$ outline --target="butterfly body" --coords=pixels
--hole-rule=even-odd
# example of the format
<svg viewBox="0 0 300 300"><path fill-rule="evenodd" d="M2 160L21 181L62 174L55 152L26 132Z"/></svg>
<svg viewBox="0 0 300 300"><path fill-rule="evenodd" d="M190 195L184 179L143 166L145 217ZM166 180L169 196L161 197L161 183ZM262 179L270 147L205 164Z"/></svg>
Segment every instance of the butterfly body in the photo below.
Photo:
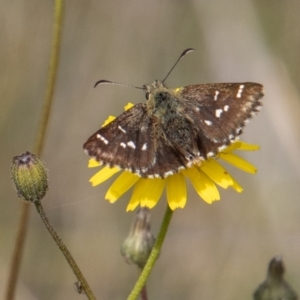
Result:
<svg viewBox="0 0 300 300"><path fill-rule="evenodd" d="M100 162L111 167L118 167L145 178L165 178L193 164L217 155L222 150L235 140L242 133L242 129L245 125L259 110L261 106L260 100L263 95L263 85L256 83L236 83L202 84L173 89L167 88L163 82L156 79L153 83L143 86L147 101L136 105L123 113L110 123L91 136L83 146L88 155Z"/></svg>

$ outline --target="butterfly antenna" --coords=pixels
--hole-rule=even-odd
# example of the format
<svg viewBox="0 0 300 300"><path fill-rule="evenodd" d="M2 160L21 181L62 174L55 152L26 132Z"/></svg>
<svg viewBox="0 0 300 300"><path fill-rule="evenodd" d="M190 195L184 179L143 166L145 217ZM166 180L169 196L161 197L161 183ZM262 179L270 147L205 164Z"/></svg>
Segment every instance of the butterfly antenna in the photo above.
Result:
<svg viewBox="0 0 300 300"><path fill-rule="evenodd" d="M106 80L100 80L96 82L94 86L94 89L97 85L102 84L112 84L122 86L133 88L139 89L143 89L142 87L138 87L130 85L119 83Z"/></svg>
<svg viewBox="0 0 300 300"><path fill-rule="evenodd" d="M196 50L192 48L188 48L186 49L185 49L175 63L166 76L162 82L164 82L168 77L177 64L181 59L182 58L187 54Z"/></svg>

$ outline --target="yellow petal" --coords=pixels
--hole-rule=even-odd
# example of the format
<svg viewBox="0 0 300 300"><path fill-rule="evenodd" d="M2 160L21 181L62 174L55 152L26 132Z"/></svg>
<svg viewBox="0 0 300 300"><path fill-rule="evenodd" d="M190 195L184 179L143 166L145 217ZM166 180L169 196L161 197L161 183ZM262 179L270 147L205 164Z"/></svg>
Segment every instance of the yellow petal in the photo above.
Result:
<svg viewBox="0 0 300 300"><path fill-rule="evenodd" d="M240 145L238 148L238 150L249 151L256 151L260 149L260 146L255 144L249 144L245 142L239 141Z"/></svg>
<svg viewBox="0 0 300 300"><path fill-rule="evenodd" d="M153 208L159 200L163 191L165 184L165 180L163 179L147 179L141 178L136 184L134 189L129 203L127 207L127 211L134 209L140 202L140 206L145 206L149 208Z"/></svg>
<svg viewBox="0 0 300 300"><path fill-rule="evenodd" d="M200 169L209 177L216 183L222 187L222 188L226 189L231 185L233 184L232 178L228 173L218 162L213 159L209 159L209 160L201 165Z"/></svg>
<svg viewBox="0 0 300 300"><path fill-rule="evenodd" d="M232 153L228 153L224 154L225 153L220 153L219 156L220 158L234 166L246 172L253 174L255 174L257 171L256 167L244 159Z"/></svg>
<svg viewBox="0 0 300 300"><path fill-rule="evenodd" d="M129 109L135 105L129 102L124 108L125 111Z"/></svg>
<svg viewBox="0 0 300 300"><path fill-rule="evenodd" d="M101 127L104 127L110 123L117 118L114 116L109 116L104 122Z"/></svg>
<svg viewBox="0 0 300 300"><path fill-rule="evenodd" d="M168 177L167 180L166 193L167 191L167 200L170 207L173 210L177 208L184 208L187 198L187 194L186 183L183 174L179 173Z"/></svg>
<svg viewBox="0 0 300 300"><path fill-rule="evenodd" d="M214 182L204 173L200 171L199 171L194 167L190 168L182 171L183 174L188 177L191 181L193 186L200 197L206 202L210 204L214 201L219 200L220 200L220 195L218 190Z"/></svg>
<svg viewBox="0 0 300 300"><path fill-rule="evenodd" d="M126 171L122 172L120 176L115 180L108 190L105 196L105 199L109 201L111 203L113 203L120 197L129 189L139 180L138 176Z"/></svg>
<svg viewBox="0 0 300 300"><path fill-rule="evenodd" d="M225 149L220 152L222 153L228 153L233 151L237 149L241 146L241 142L239 141L237 141L233 143L227 147Z"/></svg>
<svg viewBox="0 0 300 300"><path fill-rule="evenodd" d="M176 94L181 92L183 89L183 87L179 87L179 88L172 89L175 94L176 92Z"/></svg>
<svg viewBox="0 0 300 300"><path fill-rule="evenodd" d="M135 210L136 207L140 204L140 200L138 198L134 198L132 196L127 206L126 211L129 212L127 211L131 211Z"/></svg>
<svg viewBox="0 0 300 300"><path fill-rule="evenodd" d="M90 159L89 159L88 163L88 167L91 168L98 167L102 165L103 164L99 162L92 158Z"/></svg>
<svg viewBox="0 0 300 300"><path fill-rule="evenodd" d="M120 169L116 167L111 168L107 166L104 167L92 177L92 178L88 181L92 183L92 186L95 186L100 184L108 179L116 173L120 171Z"/></svg>
<svg viewBox="0 0 300 300"><path fill-rule="evenodd" d="M235 190L240 193L243 192L243 189L237 181L233 178L232 177L233 183L233 185L231 187Z"/></svg>
<svg viewBox="0 0 300 300"><path fill-rule="evenodd" d="M104 127L117 118L114 116L109 116L104 122L101 127ZM128 103L124 108L126 110L127 110L134 106L132 103Z"/></svg>

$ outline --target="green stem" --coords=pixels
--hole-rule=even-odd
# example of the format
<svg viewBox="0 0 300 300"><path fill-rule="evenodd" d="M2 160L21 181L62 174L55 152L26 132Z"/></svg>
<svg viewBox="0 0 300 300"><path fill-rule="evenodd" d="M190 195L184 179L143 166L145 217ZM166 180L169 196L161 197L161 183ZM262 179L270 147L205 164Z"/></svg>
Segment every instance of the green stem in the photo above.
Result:
<svg viewBox="0 0 300 300"><path fill-rule="evenodd" d="M63 19L63 14L64 0L55 0L52 43L50 57L48 73L48 78L42 114L38 129L33 152L38 156L41 156L45 142L45 135L50 115L58 68L60 44ZM11 262L5 296L5 300L12 300L14 297L18 276L26 238L29 216L29 204L26 202L22 202L18 227Z"/></svg>
<svg viewBox="0 0 300 300"><path fill-rule="evenodd" d="M143 269L139 278L127 299L128 300L134 300L138 297L146 282L155 263L159 255L163 242L169 226L173 213L173 211L167 206L161 226L155 243L145 266Z"/></svg>
<svg viewBox="0 0 300 300"><path fill-rule="evenodd" d="M63 20L63 16L64 0L56 0L55 3L54 18L53 29L53 33L50 57L47 84L45 97L42 115L38 129L35 145L33 153L34 153L38 156L41 156L45 142L46 135L46 131L50 115L53 98L58 70L59 59L61 38L62 26Z"/></svg>
<svg viewBox="0 0 300 300"><path fill-rule="evenodd" d="M96 299L86 280L80 270L68 249L67 248L50 223L47 217L40 201L35 201L37 202L34 202L36 208L44 224L56 243L62 252L73 271L78 280L81 284L81 287L89 299L93 300Z"/></svg>
<svg viewBox="0 0 300 300"><path fill-rule="evenodd" d="M4 299L9 300L14 299L15 291L19 272L23 251L26 238L28 220L29 216L29 203L24 201L22 204L21 212L19 218L15 242L10 266L8 279L5 294Z"/></svg>

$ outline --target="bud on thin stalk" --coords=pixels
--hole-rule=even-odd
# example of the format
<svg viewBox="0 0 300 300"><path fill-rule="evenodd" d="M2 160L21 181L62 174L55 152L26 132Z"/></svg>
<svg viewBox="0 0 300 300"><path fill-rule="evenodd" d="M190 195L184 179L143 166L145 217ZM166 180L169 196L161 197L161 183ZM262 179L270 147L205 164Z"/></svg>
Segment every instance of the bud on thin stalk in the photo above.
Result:
<svg viewBox="0 0 300 300"><path fill-rule="evenodd" d="M147 261L153 247L155 241L155 237L153 235L150 230L150 214L149 209L145 207L142 207L137 210L129 235L123 243L121 248L121 252L127 262L136 264L138 267L143 268Z"/></svg>
<svg viewBox="0 0 300 300"><path fill-rule="evenodd" d="M13 181L15 187L17 191L18 196L24 200L33 202L40 201L45 195L48 189L48 184L47 171L42 161L35 155L27 151L20 155L14 157L11 167L11 177Z"/></svg>

